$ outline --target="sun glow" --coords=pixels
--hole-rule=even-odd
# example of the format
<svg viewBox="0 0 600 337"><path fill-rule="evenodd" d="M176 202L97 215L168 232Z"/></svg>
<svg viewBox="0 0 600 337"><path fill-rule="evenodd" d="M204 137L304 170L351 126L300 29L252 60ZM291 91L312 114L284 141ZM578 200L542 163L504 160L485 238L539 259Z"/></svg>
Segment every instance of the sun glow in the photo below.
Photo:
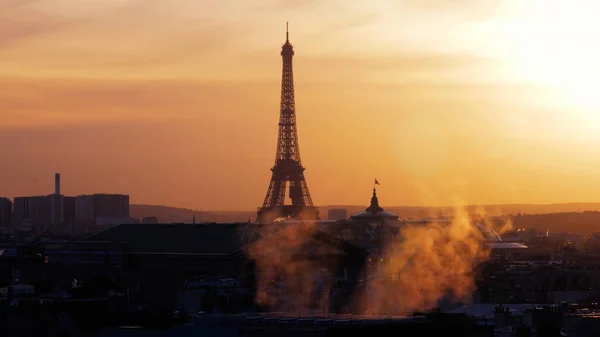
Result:
<svg viewBox="0 0 600 337"><path fill-rule="evenodd" d="M526 82L540 84L548 91L544 96L545 103L555 106L567 107L574 111L582 111L583 122L600 124L600 47L597 42L600 37L600 25L597 19L597 14L600 10L600 3L593 1L532 1L526 6L524 15L514 23L510 30L513 43L507 51L514 64L513 68L517 77Z"/></svg>

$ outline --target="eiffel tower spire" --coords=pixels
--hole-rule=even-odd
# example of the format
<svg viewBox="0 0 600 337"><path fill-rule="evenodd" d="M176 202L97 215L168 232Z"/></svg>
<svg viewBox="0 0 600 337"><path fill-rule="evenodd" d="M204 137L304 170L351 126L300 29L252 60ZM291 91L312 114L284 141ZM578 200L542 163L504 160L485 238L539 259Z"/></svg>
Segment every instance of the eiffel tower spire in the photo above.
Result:
<svg viewBox="0 0 600 337"><path fill-rule="evenodd" d="M272 169L272 175L266 196L262 206L258 211L257 222L267 222L280 217L291 218L318 219L318 210L313 204L304 175L304 168L301 163L296 122L294 87L292 61L294 54L293 47L289 40L289 30L286 22L286 40L282 48L281 54L283 63L282 74L279 128L275 163ZM291 204L285 205L286 190L289 183L289 197Z"/></svg>

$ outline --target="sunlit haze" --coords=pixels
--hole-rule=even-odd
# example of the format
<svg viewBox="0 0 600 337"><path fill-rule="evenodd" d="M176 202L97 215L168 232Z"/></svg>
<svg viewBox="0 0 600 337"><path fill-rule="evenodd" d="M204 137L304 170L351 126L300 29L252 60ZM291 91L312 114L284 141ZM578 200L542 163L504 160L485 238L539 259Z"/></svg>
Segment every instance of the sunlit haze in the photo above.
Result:
<svg viewBox="0 0 600 337"><path fill-rule="evenodd" d="M0 0L0 110L1 196L16 196L52 193L54 172L61 172L64 195L105 192L130 194L132 203L156 204L210 210L236 209L251 210L261 205L267 189L275 155L281 79L281 45L285 40L285 22L290 21L290 40L293 45L296 107L300 149L308 186L315 205L368 204L374 177L382 183L378 193L383 205L441 205L456 195L471 204L600 201L600 156L596 153L600 142L600 49L598 45L600 4L592 0L461 0L285 1L265 0L175 0Z"/></svg>

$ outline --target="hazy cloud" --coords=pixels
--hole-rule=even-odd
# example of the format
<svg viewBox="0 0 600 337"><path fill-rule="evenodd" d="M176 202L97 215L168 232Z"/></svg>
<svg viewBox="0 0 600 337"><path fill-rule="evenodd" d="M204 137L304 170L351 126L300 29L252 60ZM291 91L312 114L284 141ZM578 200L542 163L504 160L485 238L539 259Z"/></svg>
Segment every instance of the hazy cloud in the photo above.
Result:
<svg viewBox="0 0 600 337"><path fill-rule="evenodd" d="M492 64L490 60L467 54L462 55L458 54L454 55L450 54L412 53L408 52L404 54L389 55L339 56L315 56L303 57L300 62L307 67L322 67L326 65L333 71L363 72L376 71L404 71L408 74L415 73L453 69L458 71L473 67L484 66Z"/></svg>
<svg viewBox="0 0 600 337"><path fill-rule="evenodd" d="M0 7L0 50L10 47L11 45L30 38L49 33L69 27L70 22L50 17L27 8L23 5L14 4L7 7Z"/></svg>
<svg viewBox="0 0 600 337"><path fill-rule="evenodd" d="M509 5L506 0L487 0L483 1L479 0L405 0L401 2L411 9L423 12L435 13L443 15L454 16L463 19L481 19L488 18L497 14L500 8Z"/></svg>
<svg viewBox="0 0 600 337"><path fill-rule="evenodd" d="M102 81L68 80L59 81L3 80L0 85L4 90L0 91L0 115L5 122L4 127L23 125L90 123L119 120L139 120L143 121L210 117L209 111L229 113L226 102L228 98L239 96L236 92L228 92L223 88L206 83L179 81Z"/></svg>
<svg viewBox="0 0 600 337"><path fill-rule="evenodd" d="M280 47L285 37L285 21L290 21L291 39L295 49L295 72L300 140L310 185L318 204L334 201L327 189L336 178L343 197L355 195L339 202L359 202L364 196L347 189L347 180L360 181L366 172L379 172L390 181L389 190L407 191L387 202L415 202L401 163L415 159L402 157L400 141L416 146L415 154L426 154L435 146L398 138L407 116L421 115L439 123L447 137L448 157L453 161L443 176L464 179L477 190L473 200L510 198L510 192L487 192L489 177L511 178L514 173L504 166L529 161L547 162L556 157L538 158L533 150L516 145L524 132L552 135L558 131L540 120L561 121L561 135L581 134L578 125L594 125L590 120L567 123L560 119L549 119L537 110L525 122L515 117L531 109L530 102L545 99L530 86L515 86L515 68L509 63L498 66L520 26L501 21L518 1L448 1L311 1L133 0L0 0L0 120L0 150L8 162L1 174L13 177L4 193L35 193L25 180L60 169L71 175L75 193L107 188L146 197L141 202L196 206L200 204L253 207L264 195L277 134L281 71ZM476 162L489 151L506 154L501 163ZM147 184L163 173L180 178L181 183L168 183L169 179ZM204 191L236 190L235 195L213 196ZM358 152L363 160L348 165L348 158L355 158ZM369 189L370 180L358 186ZM442 186L440 180L427 183ZM329 137L325 145L321 134Z"/></svg>

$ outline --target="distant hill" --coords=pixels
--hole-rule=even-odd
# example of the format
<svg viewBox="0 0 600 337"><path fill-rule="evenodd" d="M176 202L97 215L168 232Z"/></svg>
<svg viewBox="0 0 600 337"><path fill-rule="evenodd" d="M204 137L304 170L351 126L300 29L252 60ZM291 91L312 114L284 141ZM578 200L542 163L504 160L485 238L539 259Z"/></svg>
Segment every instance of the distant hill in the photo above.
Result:
<svg viewBox="0 0 600 337"><path fill-rule="evenodd" d="M182 208L154 205L146 205L132 204L130 207L130 216L135 219L139 219L150 216L155 216L162 222L191 223L195 215L196 222L230 222L247 221L251 216L252 220L255 216L255 212L234 211L222 212L214 212L200 211Z"/></svg>
<svg viewBox="0 0 600 337"><path fill-rule="evenodd" d="M132 204L131 209L131 217L140 218L147 216L157 216L161 222L191 222L195 214L197 222L210 222L248 221L248 219L254 219L257 211L203 211L165 206ZM558 204L515 204L493 205L471 205L466 208L473 214L482 211L491 216L526 214L545 214L563 212L600 211L600 203L562 203ZM401 206L387 206L383 205L386 211L396 213L402 218L417 218L452 214L453 207ZM328 209L342 208L347 209L350 215L364 210L367 206L349 205L330 205L328 206L319 206L320 214L323 219L327 218Z"/></svg>
<svg viewBox="0 0 600 337"><path fill-rule="evenodd" d="M600 212L594 211L585 211L583 212L563 212L547 214L533 214L517 215L512 218L513 228L521 228L526 229L533 228L543 232L547 230L551 232L567 232L588 235L592 233L600 231Z"/></svg>

